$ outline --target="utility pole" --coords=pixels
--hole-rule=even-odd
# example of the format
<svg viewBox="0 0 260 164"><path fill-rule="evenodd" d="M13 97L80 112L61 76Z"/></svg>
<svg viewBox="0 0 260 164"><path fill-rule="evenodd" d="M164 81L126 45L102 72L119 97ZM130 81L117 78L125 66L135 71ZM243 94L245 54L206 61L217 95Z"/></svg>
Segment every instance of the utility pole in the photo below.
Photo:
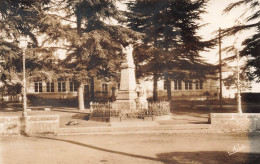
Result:
<svg viewBox="0 0 260 164"><path fill-rule="evenodd" d="M26 70L25 61L26 56L25 52L26 54L27 43L27 39L26 37L22 37L20 40L20 45L22 49L23 69L23 112L22 116L25 117L27 116L27 105L26 90L26 72L25 74Z"/></svg>
<svg viewBox="0 0 260 164"><path fill-rule="evenodd" d="M27 102L26 93L26 68L25 64L26 58L27 40L27 37L21 37L20 40L20 46L22 49L22 53L23 75L23 86L22 90L23 94L23 111L22 116L20 122L21 120L21 127L20 125L21 129L20 132L22 135L26 135L27 133L27 127L26 129L27 123L27 104L26 100Z"/></svg>
<svg viewBox="0 0 260 164"><path fill-rule="evenodd" d="M26 72L25 68L26 70L25 63L25 48L23 48L23 116L27 116L27 105L26 90L26 79L25 70Z"/></svg>
<svg viewBox="0 0 260 164"><path fill-rule="evenodd" d="M219 106L220 104L220 109L222 109L222 64L221 49L221 28L219 28L219 75L220 89L219 99L220 103Z"/></svg>
<svg viewBox="0 0 260 164"><path fill-rule="evenodd" d="M241 100L241 96L240 92L241 94L240 83L240 74L239 59L239 52L238 54L237 50L235 50L237 59L237 111L238 113L242 113Z"/></svg>

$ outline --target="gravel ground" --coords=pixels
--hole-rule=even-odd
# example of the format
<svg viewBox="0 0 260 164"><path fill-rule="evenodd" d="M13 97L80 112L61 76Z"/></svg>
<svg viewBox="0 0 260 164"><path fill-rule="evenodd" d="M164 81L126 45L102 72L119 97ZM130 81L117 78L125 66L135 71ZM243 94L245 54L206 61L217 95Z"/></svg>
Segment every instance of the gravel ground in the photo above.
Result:
<svg viewBox="0 0 260 164"><path fill-rule="evenodd" d="M110 123L89 120L89 112L88 110L80 111L76 108L61 107L59 108L51 108L51 111L35 110L30 111L29 110L28 115L59 115L60 117L60 127L87 127L106 126L110 126ZM188 111L177 111L173 113L173 119L171 120L163 121L159 121L157 122L161 125L165 125L184 124L207 124L208 122L208 114L204 112L205 113L193 111L186 112ZM0 116L21 116L22 114L22 108L21 104L11 104L9 105L1 108L0 111ZM73 121L77 123L76 125L71 126L67 126L66 124L71 121Z"/></svg>
<svg viewBox="0 0 260 164"><path fill-rule="evenodd" d="M50 137L46 136L38 137L5 137L1 138L0 147L0 163L7 164L60 164L69 164L73 163L77 164L96 163L114 164L131 163L135 164L154 163L203 163L207 164L216 163L260 163L260 135L234 134L175 134L171 135L167 134L162 134L158 135L154 134L152 135L98 135L76 136L64 136ZM235 154L229 155L232 151Z"/></svg>

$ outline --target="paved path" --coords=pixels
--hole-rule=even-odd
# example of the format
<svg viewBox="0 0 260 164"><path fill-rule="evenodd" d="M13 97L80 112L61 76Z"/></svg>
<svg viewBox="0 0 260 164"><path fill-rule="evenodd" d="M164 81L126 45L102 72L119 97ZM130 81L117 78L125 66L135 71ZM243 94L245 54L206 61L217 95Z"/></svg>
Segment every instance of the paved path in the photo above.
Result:
<svg viewBox="0 0 260 164"><path fill-rule="evenodd" d="M260 163L260 135L234 134L176 134L162 134L158 135L154 134L150 135L97 135L77 136L37 137L5 137L1 138L0 147L0 164L56 164L84 164L88 163L93 164L99 163L110 164L129 164L172 163L203 163L207 164L222 163ZM235 153L229 156L228 152ZM233 150L236 150L240 152L234 152Z"/></svg>
<svg viewBox="0 0 260 164"><path fill-rule="evenodd" d="M140 124L139 122L139 126L134 126L136 123L132 124L127 124L127 126L124 124L120 126L104 127L80 127L60 128L58 131L58 135L82 135L97 134L101 135L106 134L178 134L183 133L181 134L187 133L185 134L196 133L206 133L204 134L211 133L223 133L223 132L212 128L211 129L209 124L189 124L191 125L186 124L166 125L158 125L154 126L145 124Z"/></svg>
<svg viewBox="0 0 260 164"><path fill-rule="evenodd" d="M80 127L95 127L106 126L110 126L110 123L94 121L93 120L89 120L89 110L85 110L81 111L75 108L67 108L63 107L65 108L52 108L51 111L46 111L40 110L30 111L29 110L28 115L59 115L60 117L60 126L61 128ZM158 121L159 126L160 125L167 125L186 124L207 124L208 122L208 114L206 113L186 112L179 112L179 111L173 113L173 118L172 120L164 121ZM21 116L22 112L20 108L17 108L12 107L8 108L3 108L6 110L0 109L0 116ZM66 124L70 121L74 121L78 123L77 125L71 126L67 126ZM115 126L121 126L116 123L115 122Z"/></svg>

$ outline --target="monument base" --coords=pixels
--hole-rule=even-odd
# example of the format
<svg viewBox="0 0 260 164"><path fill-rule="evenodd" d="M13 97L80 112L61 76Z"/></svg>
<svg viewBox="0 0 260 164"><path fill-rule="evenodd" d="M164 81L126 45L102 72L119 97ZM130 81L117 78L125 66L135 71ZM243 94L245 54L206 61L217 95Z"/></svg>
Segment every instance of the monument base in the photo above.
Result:
<svg viewBox="0 0 260 164"><path fill-rule="evenodd" d="M134 91L120 90L119 90L116 100L117 101L135 101L135 100L137 97L137 93Z"/></svg>
<svg viewBox="0 0 260 164"><path fill-rule="evenodd" d="M121 110L122 111L126 113L129 113L136 109L136 105L137 93L135 91L131 91L119 90L116 101L115 102L114 104L113 102L113 109Z"/></svg>
<svg viewBox="0 0 260 164"><path fill-rule="evenodd" d="M116 100L113 104L113 109L121 110L123 113L130 113L135 110L136 110L136 102L133 100Z"/></svg>

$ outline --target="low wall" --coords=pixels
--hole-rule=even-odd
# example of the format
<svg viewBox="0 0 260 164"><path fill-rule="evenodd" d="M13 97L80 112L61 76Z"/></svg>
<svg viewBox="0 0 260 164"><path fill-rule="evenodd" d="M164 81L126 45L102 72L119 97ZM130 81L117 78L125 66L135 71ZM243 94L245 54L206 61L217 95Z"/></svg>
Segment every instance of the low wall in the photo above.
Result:
<svg viewBox="0 0 260 164"><path fill-rule="evenodd" d="M91 117L90 119L95 121L106 122L123 122L124 119L121 117ZM144 121L159 121L170 120L172 119L172 115L168 114L170 115L153 116L148 116L143 118ZM127 118L126 119L127 121Z"/></svg>
<svg viewBox="0 0 260 164"><path fill-rule="evenodd" d="M243 114L235 113L210 113L209 116L209 123L211 123L211 127L219 130L228 131L260 131L260 113L241 113Z"/></svg>
<svg viewBox="0 0 260 164"><path fill-rule="evenodd" d="M160 121L171 120L172 119L172 115L170 114L168 115L154 116L150 116L144 117L144 121Z"/></svg>
<svg viewBox="0 0 260 164"><path fill-rule="evenodd" d="M0 117L0 136L9 135L18 135L23 134L25 133L29 135L40 134L57 134L57 133L59 126L59 116L57 115L50 115L46 116L33 116L21 117L17 116L13 117Z"/></svg>
<svg viewBox="0 0 260 164"><path fill-rule="evenodd" d="M19 135L20 133L21 122L20 117L0 117L0 136L7 135Z"/></svg>

